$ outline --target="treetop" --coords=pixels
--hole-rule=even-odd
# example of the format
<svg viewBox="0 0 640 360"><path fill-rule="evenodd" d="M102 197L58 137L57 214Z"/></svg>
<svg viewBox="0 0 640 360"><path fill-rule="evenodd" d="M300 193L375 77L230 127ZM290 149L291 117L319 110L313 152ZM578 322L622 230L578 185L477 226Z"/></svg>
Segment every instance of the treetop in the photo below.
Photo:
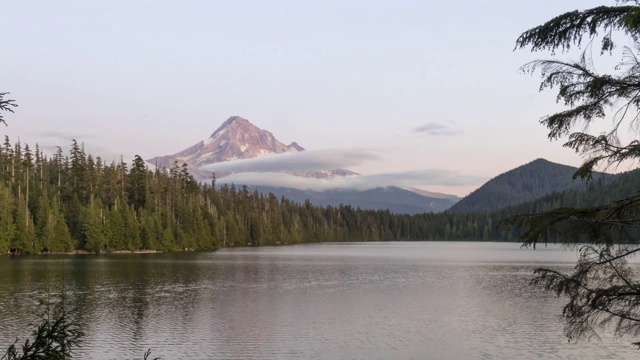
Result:
<svg viewBox="0 0 640 360"><path fill-rule="evenodd" d="M553 52L557 50L566 51L573 46L580 47L585 36L591 39L602 34L601 46L601 53L613 50L615 46L612 36L614 31L621 31L630 36L636 42L640 34L640 1L634 0L618 0L616 6L601 6L585 10L575 10L557 16L543 24L526 31L520 35L516 42L515 50L531 46L531 51L549 50ZM627 3L632 3L635 5L622 5Z"/></svg>

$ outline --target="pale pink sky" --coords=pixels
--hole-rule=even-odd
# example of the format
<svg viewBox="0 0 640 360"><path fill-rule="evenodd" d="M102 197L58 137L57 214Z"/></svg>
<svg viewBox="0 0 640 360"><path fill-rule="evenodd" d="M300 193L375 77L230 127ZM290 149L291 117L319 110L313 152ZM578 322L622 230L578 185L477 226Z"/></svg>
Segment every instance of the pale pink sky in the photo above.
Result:
<svg viewBox="0 0 640 360"><path fill-rule="evenodd" d="M227 117L239 114L285 143L295 142L312 151L366 151L377 155L348 168L378 179L390 174L459 174L461 178L477 180L452 182L450 177L426 179L421 188L465 196L485 180L540 157L559 163L578 165L581 158L557 142L548 142L545 130L538 122L541 117L558 108L553 93L538 94L539 78L518 74L520 65L546 55L513 50L516 36L562 12L600 5L602 1L580 0L508 0L443 2L395 0L271 1L28 1L5 0L0 18L0 33L4 34L0 71L1 91L8 91L21 107L5 117L9 125L0 134L52 151L54 145L68 146L72 138L84 143L88 151L109 160L123 156L129 162L136 153L145 158L174 153L208 137Z"/></svg>

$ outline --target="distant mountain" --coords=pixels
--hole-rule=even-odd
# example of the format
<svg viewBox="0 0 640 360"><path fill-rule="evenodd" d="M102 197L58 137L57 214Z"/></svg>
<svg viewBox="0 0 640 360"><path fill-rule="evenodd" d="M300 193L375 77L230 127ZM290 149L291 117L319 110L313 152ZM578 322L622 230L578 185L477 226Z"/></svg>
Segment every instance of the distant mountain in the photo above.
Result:
<svg viewBox="0 0 640 360"><path fill-rule="evenodd" d="M534 200L503 208L496 212L498 218L503 218L519 214L525 214L542 212L565 207L581 208L605 205L637 194L640 181L640 169L609 176L596 178L596 180L589 182L585 188L577 189L570 189L565 191L549 194Z"/></svg>
<svg viewBox="0 0 640 360"><path fill-rule="evenodd" d="M178 166L186 163L191 173L200 181L210 179L211 173L197 170L205 165L241 159L249 159L274 154L306 151L303 147L294 142L287 146L277 140L271 132L258 128L242 117L233 116L226 121L206 139L172 155L159 156L146 160L148 164L171 169L177 161ZM288 199L303 204L307 199L315 205L325 206L329 205L336 206L342 204L365 209L378 210L389 209L392 213L412 214L443 211L458 201L458 197L452 195L432 193L417 189L406 190L395 187L379 188L363 191L348 189L338 189L322 191L304 191L288 188L262 186L252 187L267 195L270 191L279 197L283 196ZM321 171L291 171L292 175L305 177L324 178L339 176L358 175L351 171L343 169L328 169ZM216 176L222 184L228 172L216 171ZM244 185L236 183L237 186Z"/></svg>
<svg viewBox="0 0 640 360"><path fill-rule="evenodd" d="M304 191L295 189L263 186L250 187L264 194L272 193L278 197L284 197L298 203L303 203L308 199L312 204L322 206L330 205L334 207L341 205L349 205L355 208L374 210L388 210L393 213L400 214L417 214L429 212L440 212L449 208L460 199L453 195L440 194L434 193L434 196L424 196L411 191L392 186L383 188L382 187L363 191L340 189L321 191Z"/></svg>
<svg viewBox="0 0 640 360"><path fill-rule="evenodd" d="M461 199L457 196L455 195L433 192L415 188L408 188L407 190L423 196L425 197L437 199L448 199L455 203L457 202Z"/></svg>
<svg viewBox="0 0 640 360"><path fill-rule="evenodd" d="M561 192L569 190L586 190L586 183L579 179L571 180L577 168L548 161L544 159L538 159L495 177L451 207L450 211L455 212L492 211L505 207L515 205L536 199L554 192ZM601 179L606 182L613 180L617 175L594 173L594 179Z"/></svg>
<svg viewBox="0 0 640 360"><path fill-rule="evenodd" d="M179 166L186 162L191 173L201 180L210 177L211 173L200 173L197 169L204 165L240 159L246 159L281 153L305 151L306 150L295 142L286 145L277 140L271 132L259 128L240 116L232 116L227 120L208 138L172 155L159 156L146 160L147 163L160 167L172 168L176 161ZM316 177L320 178L337 175L355 175L356 173L342 169L328 170L319 172L295 172L296 176ZM216 176L221 177L229 174L217 171Z"/></svg>

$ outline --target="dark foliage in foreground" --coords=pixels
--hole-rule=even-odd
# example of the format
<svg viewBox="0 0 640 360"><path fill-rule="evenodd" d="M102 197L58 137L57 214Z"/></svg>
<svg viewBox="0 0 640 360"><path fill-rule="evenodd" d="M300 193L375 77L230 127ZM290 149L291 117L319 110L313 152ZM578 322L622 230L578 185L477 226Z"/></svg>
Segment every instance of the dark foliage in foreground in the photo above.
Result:
<svg viewBox="0 0 640 360"><path fill-rule="evenodd" d="M569 109L544 117L541 121L549 130L549 139L569 138L565 146L585 155L585 161L573 177L590 178L594 168L599 165L612 166L626 161L636 163L640 158L640 143L636 138L624 145L618 135L624 129L637 129L640 124L640 62L638 57L640 26L640 8L638 1L620 0L617 6L602 6L592 9L566 13L522 34L517 41L517 48L531 47L533 51L542 50L564 50L574 45L579 47L583 39L602 41L602 53L614 51L613 34L620 31L635 43L635 49L625 48L622 52L622 61L609 73L599 74L595 68L588 47L577 62L568 62L551 59L534 61L523 68L525 72L540 71L543 78L540 89L557 89L557 102L563 102ZM514 216L502 223L502 229L524 228L521 238L525 246L555 240L566 242L580 249L580 257L572 272L568 273L546 268L537 269L534 282L557 295L569 299L562 312L566 335L572 340L597 337L599 331L611 330L618 336L640 337L640 282L629 260L640 252L640 181L634 181L631 192L620 194L617 200L594 204L578 204L573 207L554 208L532 215ZM613 126L607 133L593 135L587 132L588 126L607 117L613 117Z"/></svg>
<svg viewBox="0 0 640 360"><path fill-rule="evenodd" d="M77 315L77 310L67 310L65 306L65 294L59 296L51 295L40 301L39 308L43 312L38 315L39 324L29 324L34 327L31 338L26 339L23 343L19 345L19 339L9 346L0 360L65 360L74 358L74 351L80 347L85 334L82 330ZM150 359L152 349L148 349L143 355L144 360ZM157 357L152 360L162 359Z"/></svg>
<svg viewBox="0 0 640 360"><path fill-rule="evenodd" d="M79 325L75 316L77 311L71 310L66 310L63 298L56 302L52 302L48 299L41 302L41 307L44 311L40 316L40 322L36 325L31 338L27 339L20 345L18 339L8 347L5 353L0 360L61 360L73 358L73 350L79 346L81 339L84 334Z"/></svg>

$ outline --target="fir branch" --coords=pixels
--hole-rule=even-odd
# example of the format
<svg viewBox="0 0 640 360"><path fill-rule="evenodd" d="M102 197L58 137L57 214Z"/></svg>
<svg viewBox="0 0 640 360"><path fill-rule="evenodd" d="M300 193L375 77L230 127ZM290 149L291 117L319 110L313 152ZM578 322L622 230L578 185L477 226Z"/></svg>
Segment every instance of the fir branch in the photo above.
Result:
<svg viewBox="0 0 640 360"><path fill-rule="evenodd" d="M10 94L9 92L0 92L0 110L3 111L7 111L13 113L15 112L12 108L18 107L14 100L9 99L5 100L3 96ZM6 122L3 117L1 111L0 113L0 123L5 123L3 124L7 125Z"/></svg>

